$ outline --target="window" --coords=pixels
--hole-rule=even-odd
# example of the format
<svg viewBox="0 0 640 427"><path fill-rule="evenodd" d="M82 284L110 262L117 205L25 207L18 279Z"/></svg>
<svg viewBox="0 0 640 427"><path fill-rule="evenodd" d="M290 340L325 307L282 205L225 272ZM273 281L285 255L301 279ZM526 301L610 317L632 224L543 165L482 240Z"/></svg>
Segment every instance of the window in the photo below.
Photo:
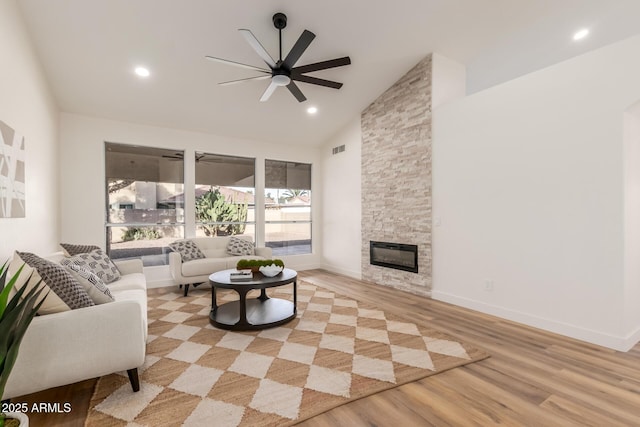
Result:
<svg viewBox="0 0 640 427"><path fill-rule="evenodd" d="M107 213L106 230L107 251L112 259L141 258L145 266L168 264L168 244L176 239L184 237L184 168L183 153L170 150L110 143L105 143L105 163L107 199L106 206Z"/></svg>
<svg viewBox="0 0 640 427"><path fill-rule="evenodd" d="M214 236L240 234L251 235L255 242L255 159L218 155L200 152L195 152L195 159L195 219L197 227L196 236Z"/></svg>
<svg viewBox="0 0 640 427"><path fill-rule="evenodd" d="M265 165L265 245L272 248L274 256L312 253L311 225L311 164L287 162L272 160L266 160Z"/></svg>

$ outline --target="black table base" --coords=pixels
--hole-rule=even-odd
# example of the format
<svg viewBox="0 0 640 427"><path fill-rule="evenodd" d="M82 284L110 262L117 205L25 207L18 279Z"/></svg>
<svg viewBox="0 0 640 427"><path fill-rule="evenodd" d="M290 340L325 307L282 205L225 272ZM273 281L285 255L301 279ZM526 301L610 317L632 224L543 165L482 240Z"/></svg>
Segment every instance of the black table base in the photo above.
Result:
<svg viewBox="0 0 640 427"><path fill-rule="evenodd" d="M265 278L259 273L254 273L254 280L248 283L242 282L232 283L218 273L214 274L209 278L212 286L212 308L210 314L210 323L219 328L229 330L258 330L278 326L293 320L297 314L297 274L292 270L287 270L285 277L277 278ZM286 285L293 284L293 302L278 298L269 298L266 293L266 288ZM232 289L239 294L239 300L225 303L218 306L216 298L216 288ZM254 289L260 289L260 295L255 298L247 298L247 294Z"/></svg>

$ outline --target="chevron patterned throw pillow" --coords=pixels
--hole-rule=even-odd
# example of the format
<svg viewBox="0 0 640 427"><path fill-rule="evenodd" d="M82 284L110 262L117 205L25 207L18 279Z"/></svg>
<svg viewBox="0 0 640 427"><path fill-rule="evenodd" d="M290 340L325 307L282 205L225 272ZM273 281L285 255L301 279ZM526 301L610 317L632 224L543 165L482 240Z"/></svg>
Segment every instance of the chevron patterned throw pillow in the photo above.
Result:
<svg viewBox="0 0 640 427"><path fill-rule="evenodd" d="M79 254L62 260L61 265L75 264L89 270L97 276L105 283L111 283L117 280L121 277L120 272L110 258L99 249L86 253Z"/></svg>

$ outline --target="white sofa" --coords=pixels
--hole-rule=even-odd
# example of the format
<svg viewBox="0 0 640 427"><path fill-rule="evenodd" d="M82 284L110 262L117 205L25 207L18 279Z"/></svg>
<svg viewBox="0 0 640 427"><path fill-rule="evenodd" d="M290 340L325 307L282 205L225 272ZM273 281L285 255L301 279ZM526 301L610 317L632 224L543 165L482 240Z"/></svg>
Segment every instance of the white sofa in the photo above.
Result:
<svg viewBox="0 0 640 427"><path fill-rule="evenodd" d="M184 286L184 296L187 296L190 283L196 285L204 282L208 283L208 278L212 273L223 270L235 268L239 259L269 259L273 256L271 248L264 247L260 248L255 248L255 255L232 256L227 251L227 247L231 236L218 236L214 237L199 237L188 239L194 242L207 258L193 260L182 262L182 258L179 252L169 252L169 262L171 274L175 283L181 287ZM251 236L237 235L236 237L244 239L251 242Z"/></svg>
<svg viewBox="0 0 640 427"><path fill-rule="evenodd" d="M127 371L133 390L139 391L138 368L144 363L147 337L147 306L146 283L140 259L115 262L122 276L119 280L107 285L116 301L99 305L35 317L24 336L15 365L7 382L3 400L116 372ZM46 258L58 262L64 256L60 253Z"/></svg>

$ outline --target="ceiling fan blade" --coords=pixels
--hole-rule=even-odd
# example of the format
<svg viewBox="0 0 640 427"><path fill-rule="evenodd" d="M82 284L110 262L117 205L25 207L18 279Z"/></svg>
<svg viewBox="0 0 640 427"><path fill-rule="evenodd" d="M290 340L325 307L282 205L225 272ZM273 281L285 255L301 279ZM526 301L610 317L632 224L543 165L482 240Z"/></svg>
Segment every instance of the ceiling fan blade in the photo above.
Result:
<svg viewBox="0 0 640 427"><path fill-rule="evenodd" d="M241 79L223 82L218 83L218 85L223 86L231 85L239 83L241 83L254 80L259 80L268 79L272 77L271 75L263 75L265 76L260 76Z"/></svg>
<svg viewBox="0 0 640 427"><path fill-rule="evenodd" d="M293 68L292 73L302 74L336 67L345 66L351 64L350 56L324 61L306 65Z"/></svg>
<svg viewBox="0 0 640 427"><path fill-rule="evenodd" d="M299 59L308 47L315 37L315 34L305 29L283 62L283 64L287 69L291 69Z"/></svg>
<svg viewBox="0 0 640 427"><path fill-rule="evenodd" d="M204 57L212 61L235 66L248 69L265 73L271 73L271 70L269 70L262 68L246 64L236 62L228 60L210 56L206 56Z"/></svg>
<svg viewBox="0 0 640 427"><path fill-rule="evenodd" d="M307 99L303 94L297 85L292 80L286 87L291 93L298 101L299 102L303 102Z"/></svg>
<svg viewBox="0 0 640 427"><path fill-rule="evenodd" d="M260 99L261 103L267 101L276 89L279 86L272 82L270 84L265 91Z"/></svg>
<svg viewBox="0 0 640 427"><path fill-rule="evenodd" d="M276 67L276 63L266 50L249 29L240 29L237 31L240 31L247 41L256 52L272 69Z"/></svg>
<svg viewBox="0 0 640 427"><path fill-rule="evenodd" d="M292 74L291 79L302 82L307 83L328 87L336 89L339 89L344 85L341 83L304 75L296 74Z"/></svg>

